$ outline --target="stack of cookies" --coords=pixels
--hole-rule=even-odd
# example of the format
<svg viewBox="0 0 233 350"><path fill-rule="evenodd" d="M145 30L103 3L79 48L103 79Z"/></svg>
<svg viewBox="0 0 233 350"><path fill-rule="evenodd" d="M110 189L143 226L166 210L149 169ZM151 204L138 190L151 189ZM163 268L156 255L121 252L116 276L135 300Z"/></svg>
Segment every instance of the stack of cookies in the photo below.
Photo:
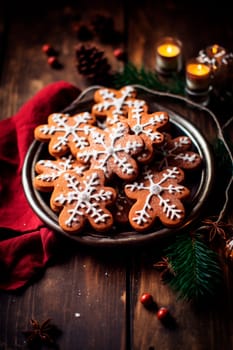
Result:
<svg viewBox="0 0 233 350"><path fill-rule="evenodd" d="M33 185L37 191L51 192L50 201L50 207L57 214L60 227L66 232L75 235L85 231L88 225L97 232L106 232L116 225L128 225L137 232L147 232L157 221L166 228L178 227L186 217L185 202L190 196L190 190L185 183L186 172L198 169L202 163L201 156L194 150L191 139L185 135L173 135L169 116L166 111L150 111L146 101L138 98L136 89L131 86L126 86L118 90L102 87L95 91L91 110L73 115L61 113L54 113L48 116L47 124L37 126L34 133L35 139L48 144L48 159L40 159L35 165L35 176L33 180Z"/></svg>

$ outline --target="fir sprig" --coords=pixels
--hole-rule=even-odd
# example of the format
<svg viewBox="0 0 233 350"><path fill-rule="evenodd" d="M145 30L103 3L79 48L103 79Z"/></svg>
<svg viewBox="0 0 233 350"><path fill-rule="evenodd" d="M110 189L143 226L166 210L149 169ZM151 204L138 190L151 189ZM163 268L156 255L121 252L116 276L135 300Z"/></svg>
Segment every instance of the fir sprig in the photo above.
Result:
<svg viewBox="0 0 233 350"><path fill-rule="evenodd" d="M178 295L178 299L182 299L188 301L200 301L214 296L222 282L222 272L217 253L211 249L210 250L204 241L203 241L198 233L192 235L186 234L181 234L177 235L176 239L166 250L166 256L172 269L173 273L164 278L164 282L170 285L170 286Z"/></svg>
<svg viewBox="0 0 233 350"><path fill-rule="evenodd" d="M117 72L114 76L114 80L113 78L115 88L119 89L124 86L129 85L137 84L142 85L148 88L164 92L168 92L176 94L184 95L185 88L185 84L183 76L179 76L179 75L175 73L170 76L166 81L167 82L162 81L156 71L150 70L145 69L145 67L137 68L133 63L129 62L124 66L123 72Z"/></svg>

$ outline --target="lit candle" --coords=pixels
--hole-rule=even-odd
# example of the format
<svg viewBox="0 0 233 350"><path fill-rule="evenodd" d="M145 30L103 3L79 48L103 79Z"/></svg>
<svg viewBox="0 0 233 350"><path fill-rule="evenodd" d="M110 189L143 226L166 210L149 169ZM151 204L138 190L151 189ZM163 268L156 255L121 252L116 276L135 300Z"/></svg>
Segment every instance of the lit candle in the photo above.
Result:
<svg viewBox="0 0 233 350"><path fill-rule="evenodd" d="M222 47L217 44L213 44L215 45L209 46L207 47L206 50L207 55L218 58L219 57L221 57L225 55L226 54L226 50Z"/></svg>
<svg viewBox="0 0 233 350"><path fill-rule="evenodd" d="M160 73L171 73L176 71L180 71L182 67L182 53L181 51L182 45L180 41L174 38L168 37L164 37L158 44L156 48L156 54L155 69Z"/></svg>
<svg viewBox="0 0 233 350"><path fill-rule="evenodd" d="M226 56L226 51L223 47L216 44L209 46L204 50L199 51L198 60L201 62L209 64L212 70L212 73L216 73L215 72L224 62L224 60Z"/></svg>
<svg viewBox="0 0 233 350"><path fill-rule="evenodd" d="M205 51L206 55L209 59L210 60L212 69L215 70L222 64L222 60L223 60L226 54L226 50L222 47L216 44L207 47Z"/></svg>
<svg viewBox="0 0 233 350"><path fill-rule="evenodd" d="M216 44L209 46L203 50L199 51L198 60L199 61L203 63L208 64L211 69L211 73L212 83L213 87L219 89L225 88L226 82L229 74L228 60L226 51L223 47Z"/></svg>
<svg viewBox="0 0 233 350"><path fill-rule="evenodd" d="M197 59L192 59L187 62L186 67L186 84L188 89L192 91L204 91L209 89L211 76L211 70L210 66L204 63L199 62Z"/></svg>

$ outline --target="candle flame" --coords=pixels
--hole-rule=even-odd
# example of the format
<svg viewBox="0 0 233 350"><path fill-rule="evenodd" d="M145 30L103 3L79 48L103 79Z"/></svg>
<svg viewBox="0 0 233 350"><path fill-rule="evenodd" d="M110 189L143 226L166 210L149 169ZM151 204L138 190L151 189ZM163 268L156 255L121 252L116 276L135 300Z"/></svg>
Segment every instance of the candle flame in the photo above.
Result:
<svg viewBox="0 0 233 350"><path fill-rule="evenodd" d="M172 48L169 44L166 49L168 53L171 53L172 52Z"/></svg>
<svg viewBox="0 0 233 350"><path fill-rule="evenodd" d="M208 65L201 63L197 63L193 62L195 63L189 63L187 66L187 72L191 74L199 77L204 76L208 76L210 73L210 67Z"/></svg>
<svg viewBox="0 0 233 350"><path fill-rule="evenodd" d="M217 54L219 49L219 47L216 43L216 45L213 45L212 48L212 52L213 54Z"/></svg>
<svg viewBox="0 0 233 350"><path fill-rule="evenodd" d="M171 43L163 43L157 47L157 52L163 57L177 57L181 52L181 51L178 45Z"/></svg>

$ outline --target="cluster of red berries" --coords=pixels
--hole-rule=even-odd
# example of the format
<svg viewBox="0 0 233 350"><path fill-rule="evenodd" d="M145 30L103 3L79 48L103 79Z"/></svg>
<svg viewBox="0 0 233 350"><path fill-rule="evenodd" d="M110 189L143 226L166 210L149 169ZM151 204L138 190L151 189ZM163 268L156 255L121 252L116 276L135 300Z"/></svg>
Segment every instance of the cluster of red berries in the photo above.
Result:
<svg viewBox="0 0 233 350"><path fill-rule="evenodd" d="M59 54L57 50L55 50L53 46L51 44L47 43L42 46L42 52L46 54L47 58L47 62L52 68L56 69L60 69L63 67L58 58ZM118 48L114 50L113 53L116 59L120 61L126 62L127 58L126 52L122 49L120 48Z"/></svg>
<svg viewBox="0 0 233 350"><path fill-rule="evenodd" d="M140 302L147 308L152 308L156 306L156 303L155 302L152 295L148 293L143 293L140 298ZM156 314L158 319L162 321L164 321L168 318L169 314L169 312L168 308L163 306L163 307L158 308L156 307Z"/></svg>
<svg viewBox="0 0 233 350"><path fill-rule="evenodd" d="M60 63L58 58L59 54L57 50L55 50L55 49L51 44L47 43L42 46L42 52L44 52L46 54L47 58L47 63L53 68L58 69L62 68L62 64Z"/></svg>

